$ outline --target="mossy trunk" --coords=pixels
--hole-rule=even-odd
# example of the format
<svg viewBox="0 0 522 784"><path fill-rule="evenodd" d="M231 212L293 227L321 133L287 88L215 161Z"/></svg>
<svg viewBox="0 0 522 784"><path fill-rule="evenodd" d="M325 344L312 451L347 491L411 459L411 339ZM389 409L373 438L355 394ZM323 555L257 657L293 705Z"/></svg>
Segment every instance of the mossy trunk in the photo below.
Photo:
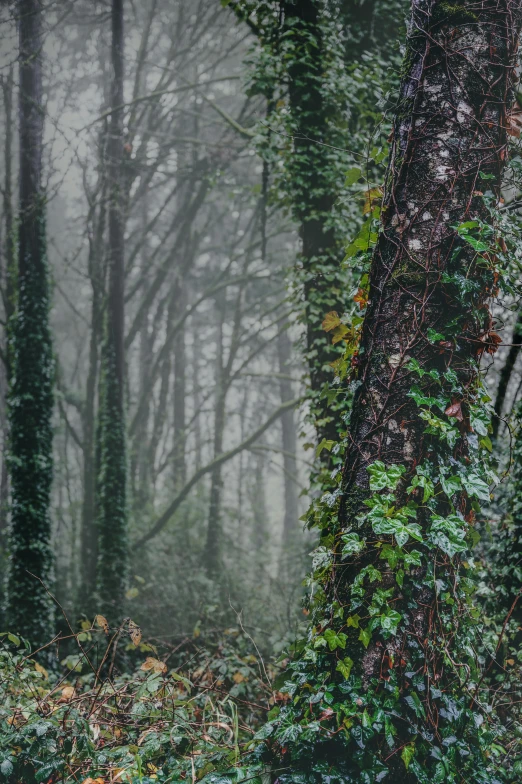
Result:
<svg viewBox="0 0 522 784"><path fill-rule="evenodd" d="M46 247L46 203L42 183L42 154L44 119L42 96L42 7L38 0L20 0L18 5L20 54L19 125L20 146L17 308L11 332L11 386L9 404L11 499L10 563L7 591L7 622L9 629L25 636L35 648L50 641L54 628L54 607L47 590L52 588L51 516L50 511L53 470L52 448L53 434L52 429L54 362L49 320L50 296Z"/></svg>
<svg viewBox="0 0 522 784"><path fill-rule="evenodd" d="M109 204L108 222L109 236L109 274L107 308L106 335L102 358L100 409L100 452L97 509L98 517L98 545L97 588L102 610L114 623L123 617L128 564L127 515L127 460L124 392L125 378L124 323L124 282L125 278L124 251L125 206L123 176L124 145L123 128L124 39L123 32L123 0L112 0L112 39L111 54L113 73L111 92L111 115L107 148Z"/></svg>

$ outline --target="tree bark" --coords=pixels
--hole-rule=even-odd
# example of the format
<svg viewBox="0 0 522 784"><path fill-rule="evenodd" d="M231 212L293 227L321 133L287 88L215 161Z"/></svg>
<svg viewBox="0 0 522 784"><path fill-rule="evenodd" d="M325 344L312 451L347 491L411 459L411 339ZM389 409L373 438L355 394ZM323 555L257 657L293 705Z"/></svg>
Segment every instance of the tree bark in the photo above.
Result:
<svg viewBox="0 0 522 784"><path fill-rule="evenodd" d="M177 334L174 344L174 373L173 396L173 437L174 441L173 452L173 468L174 486L178 491L186 482L186 461L185 457L186 427L186 361L185 338L185 330L183 326ZM183 287L181 284L179 293L178 302L183 302Z"/></svg>
<svg viewBox="0 0 522 784"><path fill-rule="evenodd" d="M100 418L101 449L98 509L99 515L99 530L97 582L101 603L110 618L115 619L122 615L128 566L127 527L127 462L124 394L125 374L124 325L124 230L125 226L123 169L124 153L123 116L124 48L123 21L123 0L112 0L112 34L111 55L113 74L111 90L111 114L107 151L108 163L107 168L109 195L108 229L109 233L109 272L107 314L107 331L102 360L102 391Z"/></svg>
<svg viewBox="0 0 522 784"><path fill-rule="evenodd" d="M295 424L295 415L293 411L289 411L281 417L284 479L284 497L283 546L290 544L298 530L298 504L297 483L296 479L297 467L295 456L297 451L297 434ZM278 353L280 380L280 392L281 402L284 403L293 398L291 381L283 376L290 374L291 344L287 331L281 331L278 337Z"/></svg>
<svg viewBox="0 0 522 784"><path fill-rule="evenodd" d="M20 58L19 75L19 129L20 141L18 263L18 307L12 334L12 381L9 407L10 427L10 468L12 488L10 551L10 569L8 578L7 617L9 628L22 634L35 646L48 642L53 633L54 610L46 589L52 584L52 563L50 506L53 471L52 446L52 427L54 364L49 321L50 298L45 235L46 222L45 195L42 186L42 155L44 120L42 97L42 7L38 0L20 0L18 5Z"/></svg>
<svg viewBox="0 0 522 784"><path fill-rule="evenodd" d="M512 336L508 354L500 373L494 407L494 414L492 422L493 426L493 432L492 437L495 441L498 435L501 423L501 418L509 385L514 368L522 346L522 310L518 313Z"/></svg>

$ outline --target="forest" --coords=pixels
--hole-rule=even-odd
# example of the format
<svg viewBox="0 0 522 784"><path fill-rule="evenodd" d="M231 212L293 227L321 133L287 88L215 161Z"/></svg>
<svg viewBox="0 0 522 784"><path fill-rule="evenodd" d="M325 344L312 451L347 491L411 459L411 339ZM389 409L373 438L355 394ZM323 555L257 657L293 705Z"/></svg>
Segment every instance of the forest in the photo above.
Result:
<svg viewBox="0 0 522 784"><path fill-rule="evenodd" d="M0 784L521 784L522 780L522 115L521 0L3 0L0 17Z"/></svg>

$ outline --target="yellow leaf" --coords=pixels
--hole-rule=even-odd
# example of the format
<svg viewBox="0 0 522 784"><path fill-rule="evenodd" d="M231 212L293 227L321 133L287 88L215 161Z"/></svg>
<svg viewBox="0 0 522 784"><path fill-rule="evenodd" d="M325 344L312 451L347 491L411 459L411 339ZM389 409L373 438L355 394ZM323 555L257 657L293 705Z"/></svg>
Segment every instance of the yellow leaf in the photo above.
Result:
<svg viewBox="0 0 522 784"><path fill-rule="evenodd" d="M95 616L95 622L98 627L102 628L104 632L108 635L109 633L109 625L107 619L102 615L99 614Z"/></svg>
<svg viewBox="0 0 522 784"><path fill-rule="evenodd" d="M336 345L335 344L341 341L350 330L346 325L340 324L334 331L332 337L332 344Z"/></svg>
<svg viewBox="0 0 522 784"><path fill-rule="evenodd" d="M64 687L61 692L61 696L60 701L68 701L72 699L75 695L75 691L74 687L69 685Z"/></svg>
<svg viewBox="0 0 522 784"><path fill-rule="evenodd" d="M127 599L131 599L136 598L139 594L139 589L135 587L133 587L126 591L125 596Z"/></svg>
<svg viewBox="0 0 522 784"><path fill-rule="evenodd" d="M36 662L35 663L35 670L39 673L43 675L46 680L48 677L48 672L43 666Z"/></svg>
<svg viewBox="0 0 522 784"><path fill-rule="evenodd" d="M83 781L82 784L106 784L106 780L100 777L93 779L89 777Z"/></svg>
<svg viewBox="0 0 522 784"><path fill-rule="evenodd" d="M515 663L514 659L510 658L512 659L507 659L506 662L508 665L513 666Z"/></svg>
<svg viewBox="0 0 522 784"><path fill-rule="evenodd" d="M165 673L167 670L167 665L159 660L152 657L147 657L145 661L141 665L140 669L144 671L149 671L151 670L156 673Z"/></svg>
<svg viewBox="0 0 522 784"><path fill-rule="evenodd" d="M131 619L128 624L128 628L129 634L133 644L137 646L141 641L142 637L142 633L140 627L134 622Z"/></svg>
<svg viewBox="0 0 522 784"><path fill-rule="evenodd" d="M322 327L324 331L328 332L334 329L340 325L341 321L337 312L332 310L331 312L327 313L322 323Z"/></svg>
<svg viewBox="0 0 522 784"><path fill-rule="evenodd" d="M236 684L240 684L241 683L245 680L245 676L241 673L237 672L233 675L233 679Z"/></svg>

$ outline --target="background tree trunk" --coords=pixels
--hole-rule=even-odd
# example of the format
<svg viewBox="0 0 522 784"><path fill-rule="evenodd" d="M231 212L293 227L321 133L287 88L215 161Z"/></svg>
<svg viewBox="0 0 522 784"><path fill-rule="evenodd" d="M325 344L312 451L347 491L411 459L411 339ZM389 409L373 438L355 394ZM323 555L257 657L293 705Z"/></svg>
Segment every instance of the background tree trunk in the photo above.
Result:
<svg viewBox="0 0 522 784"><path fill-rule="evenodd" d="M114 619L122 616L128 565L127 528L127 463L124 395L125 375L124 331L124 238L125 216L123 172L124 150L123 119L124 42L123 31L123 0L112 0L112 34L111 57L113 73L109 141L107 145L109 202L108 226L109 232L109 272L107 314L107 331L102 360L102 407L100 413L101 438L100 471L98 511L99 515L98 590L102 604L109 616Z"/></svg>
<svg viewBox="0 0 522 784"><path fill-rule="evenodd" d="M44 119L42 99L42 7L38 0L20 0L18 5L20 61L19 72L19 141L20 145L18 259L18 308L12 334L12 385L9 406L10 428L10 470L12 486L12 521L10 541L10 569L8 578L7 619L9 628L22 634L35 646L48 642L53 633L54 608L46 590L52 583L52 566L50 500L53 471L52 444L52 427L54 364L49 322L49 289L45 232L46 224L45 195L42 188L42 154Z"/></svg>

